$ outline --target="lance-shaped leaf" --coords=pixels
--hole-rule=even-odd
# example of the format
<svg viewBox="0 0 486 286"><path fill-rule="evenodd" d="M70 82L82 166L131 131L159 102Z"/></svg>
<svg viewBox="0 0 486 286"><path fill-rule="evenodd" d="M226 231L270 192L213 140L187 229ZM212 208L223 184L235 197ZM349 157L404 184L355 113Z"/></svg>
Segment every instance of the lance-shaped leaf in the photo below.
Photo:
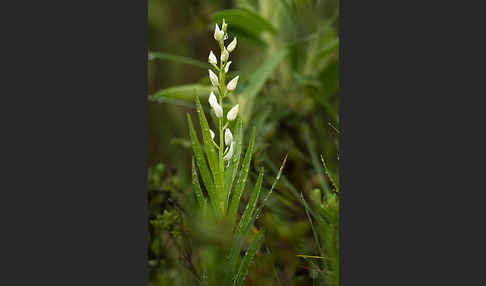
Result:
<svg viewBox="0 0 486 286"><path fill-rule="evenodd" d="M195 164L195 160L193 156L192 161L192 185L193 183L196 199L200 207L205 210L207 205L207 201L203 194L199 181L199 180Z"/></svg>
<svg viewBox="0 0 486 286"><path fill-rule="evenodd" d="M242 261L240 265L239 270L235 278L233 285L238 286L242 286L248 274L248 270L250 263L253 259L256 253L259 248L264 235L264 231L263 230L258 233L257 237L253 240L245 254L245 256Z"/></svg>
<svg viewBox="0 0 486 286"><path fill-rule="evenodd" d="M264 198L260 206L254 211L250 217L250 220L242 230L239 235L239 237L234 236L234 242L231 249L230 253L228 257L225 276L225 285L227 285L227 281L230 279L228 278L235 275L236 263L239 257L239 254L242 247L247 234L251 226L260 214L266 204L282 174L287 158L287 154L283 161L271 187L269 191Z"/></svg>
<svg viewBox="0 0 486 286"><path fill-rule="evenodd" d="M217 155L211 135L208 122L205 115L200 102L199 98L195 95L196 106L202 131L204 143L205 148L207 157L213 174L215 187L215 193L213 206L216 206L215 212L218 214L223 215L225 210L224 181L224 170L219 165L219 161Z"/></svg>
<svg viewBox="0 0 486 286"><path fill-rule="evenodd" d="M260 192L263 179L264 170L263 167L260 170L258 178L252 193L237 227L234 236L236 242L240 242L244 241L247 234L244 230L248 230L253 222L252 217L256 208ZM231 272L233 276L236 272L236 268L238 260L238 256L234 256L231 262ZM239 253L240 251L241 244L236 244L236 253Z"/></svg>
<svg viewBox="0 0 486 286"><path fill-rule="evenodd" d="M211 200L211 201L215 201L215 187L208 167L198 139L192 122L191 118L189 114L187 114L189 128L190 134L195 160L199 168L202 179Z"/></svg>
<svg viewBox="0 0 486 286"><path fill-rule="evenodd" d="M234 222L236 218L237 211L242 193L244 189L249 170L251 159L253 153L255 136L255 128L253 128L249 146L246 153L242 166L231 200L229 210L229 215L232 222Z"/></svg>
<svg viewBox="0 0 486 286"><path fill-rule="evenodd" d="M214 146L212 142L213 141L209 130L210 130L206 117L203 110L198 96L195 96L196 106L200 124L202 132L204 145L207 157L208 157L209 164L214 175L218 167L217 155Z"/></svg>
<svg viewBox="0 0 486 286"><path fill-rule="evenodd" d="M263 179L264 170L263 166L260 170L258 178L252 193L244 211L236 230L235 236L238 237L242 234L243 230L247 227L250 222L251 217L253 214L255 210L259 196Z"/></svg>
<svg viewBox="0 0 486 286"><path fill-rule="evenodd" d="M242 121L239 116L236 120L236 127L233 138L234 138L235 144L233 157L230 160L229 165L225 172L225 179L224 183L227 203L229 202L229 198L234 180L236 176L238 169L240 159L241 155L243 138L243 125Z"/></svg>

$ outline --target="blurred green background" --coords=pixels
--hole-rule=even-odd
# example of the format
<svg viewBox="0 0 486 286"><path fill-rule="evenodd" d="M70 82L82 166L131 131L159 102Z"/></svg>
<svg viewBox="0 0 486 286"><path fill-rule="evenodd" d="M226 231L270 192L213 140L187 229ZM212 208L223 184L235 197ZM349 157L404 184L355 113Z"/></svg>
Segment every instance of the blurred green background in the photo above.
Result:
<svg viewBox="0 0 486 286"><path fill-rule="evenodd" d="M195 119L194 89L206 106L209 89L207 58L210 50L219 51L213 38L214 24L226 19L229 35L238 37L237 49L231 54L232 62L231 71L241 76L238 86L229 102L240 104L240 113L245 123L246 144L252 126L257 128L256 147L249 178L250 186L256 181L258 167L265 166L265 179L263 187L268 190L286 153L288 158L283 175L256 225L266 231L263 245L251 266L245 285L337 285L338 255L335 250L338 243L339 143L339 41L338 37L339 11L337 0L210 0L206 1L186 0L148 0L148 17L149 155L149 271L150 285L197 285L199 255L188 220L189 200L193 199L191 180L191 148L186 118L188 112ZM245 192L243 201L248 200Z"/></svg>

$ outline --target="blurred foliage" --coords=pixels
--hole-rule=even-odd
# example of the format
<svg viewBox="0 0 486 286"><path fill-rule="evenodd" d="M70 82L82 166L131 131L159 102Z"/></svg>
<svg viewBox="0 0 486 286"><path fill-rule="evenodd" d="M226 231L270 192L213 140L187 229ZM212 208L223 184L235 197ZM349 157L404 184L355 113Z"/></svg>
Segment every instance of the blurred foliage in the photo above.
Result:
<svg viewBox="0 0 486 286"><path fill-rule="evenodd" d="M338 245L339 241L339 114L338 109L339 73L338 0L212 0L206 1L184 0L148 0L149 91L149 193L149 243L148 256L150 285L198 285L203 270L199 262L204 255L215 265L224 261L223 249L230 246L223 225L204 221L198 212L191 180L191 144L185 115L188 111L193 118L197 118L192 98L195 87L202 101L208 96L207 59L210 50L218 51L217 45L212 37L215 22L223 18L228 22L230 34L238 37L238 46L232 54L232 70L241 76L235 96L230 97L231 103L239 103L246 130L244 144L246 151L251 128L256 127L255 153L250 170L248 186L241 200L247 203L251 187L255 184L260 167L266 168L261 197L265 197L277 173L283 157L288 153L288 160L282 176L255 225L266 230L261 245L257 250L244 285L338 285L339 261ZM254 228L249 236L257 234ZM207 112L208 118L211 124L211 114Z"/></svg>

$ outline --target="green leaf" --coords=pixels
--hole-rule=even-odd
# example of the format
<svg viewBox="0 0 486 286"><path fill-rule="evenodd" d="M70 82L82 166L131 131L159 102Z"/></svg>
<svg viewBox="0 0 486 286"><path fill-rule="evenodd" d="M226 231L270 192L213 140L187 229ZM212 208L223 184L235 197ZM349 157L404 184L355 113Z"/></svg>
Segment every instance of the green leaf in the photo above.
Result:
<svg viewBox="0 0 486 286"><path fill-rule="evenodd" d="M209 63L204 62L187 57L176 55L166 53L158 52L149 52L148 55L148 61L157 59L166 60L167 60L190 65L198 67L204 69L206 69L211 68L210 67Z"/></svg>
<svg viewBox="0 0 486 286"><path fill-rule="evenodd" d="M268 21L262 17L258 14L250 10L244 9L229 9L227 10L219 11L212 14L211 17L214 22L221 23L224 18L228 26L229 31L234 28L244 31L248 34L258 37L258 35L265 31L268 31L272 33L276 33L276 28Z"/></svg>
<svg viewBox="0 0 486 286"><path fill-rule="evenodd" d="M242 286L248 274L248 270L250 262L252 261L256 253L259 248L264 235L264 231L263 230L258 233L257 237L253 240L245 254L245 256L242 261L240 265L240 267L235 279L233 285L240 286Z"/></svg>
<svg viewBox="0 0 486 286"><path fill-rule="evenodd" d="M209 164L214 176L219 170L217 156L215 148L213 144L213 140L209 131L209 125L207 121L206 117L201 105L199 98L195 95L196 107L199 119L199 121L202 131L204 145L207 157L208 157Z"/></svg>
<svg viewBox="0 0 486 286"><path fill-rule="evenodd" d="M252 216L254 213L260 192L263 179L264 170L263 167L260 170L258 178L252 193L249 201L247 204L243 214L236 229L234 236L235 240L233 241L239 242L233 246L235 246L235 253L239 253L242 246L242 242L244 241L248 231L250 227L254 220L252 220ZM231 262L231 274L234 275L235 273L238 260L238 256L234 256Z"/></svg>
<svg viewBox="0 0 486 286"><path fill-rule="evenodd" d="M288 53L288 49L282 49L269 58L262 66L251 75L247 88L242 92L242 96L247 99L247 103L244 110L245 115L244 115L247 120L251 117L252 112L255 98L258 93L261 89L266 81L281 61L285 58Z"/></svg>
<svg viewBox="0 0 486 286"><path fill-rule="evenodd" d="M311 227L315 243L316 247L318 250L320 254L320 255L324 257L324 254L321 248L318 235L316 230L315 229L310 216L309 212L309 208L307 204L304 204L305 210L309 223ZM300 194L300 198L302 201L306 201L305 200L302 193Z"/></svg>
<svg viewBox="0 0 486 286"><path fill-rule="evenodd" d="M339 192L339 184L336 182L338 182L334 176L330 173L328 168L326 164L322 155L321 153L321 161L325 171L329 179L336 190L336 192Z"/></svg>
<svg viewBox="0 0 486 286"><path fill-rule="evenodd" d="M312 164L315 172L317 172L319 182L320 182L321 186L324 191L325 195L328 196L330 191L327 183L326 180L323 175L324 174L324 170L319 162L317 155L315 151L315 143L312 139L310 135L310 131L308 126L307 125L303 125L304 140L311 157Z"/></svg>
<svg viewBox="0 0 486 286"><path fill-rule="evenodd" d="M255 128L253 128L250 141L249 146L246 153L239 176L232 195L228 214L231 222L235 221L238 208L240 201L241 196L244 189L249 170L251 159L253 153L255 137Z"/></svg>
<svg viewBox="0 0 486 286"><path fill-rule="evenodd" d="M236 237L239 237L244 229L247 227L250 222L250 219L254 212L259 196L263 179L264 170L263 167L260 170L258 178L250 198L247 204L236 230Z"/></svg>
<svg viewBox="0 0 486 286"><path fill-rule="evenodd" d="M230 161L229 167L225 170L225 179L224 183L226 196L226 199L229 203L229 198L234 180L236 176L238 170L239 162L241 157L243 137L243 123L240 116L236 120L236 127L234 133L234 137L235 145L234 154Z"/></svg>
<svg viewBox="0 0 486 286"><path fill-rule="evenodd" d="M202 131L203 138L206 154L213 174L215 186L215 194L216 192L215 200L215 204L218 208L214 211L218 214L223 215L225 210L225 206L224 181L224 173L221 169L219 165L219 161L211 135L209 129L209 125L201 105L199 98L195 95L196 106Z"/></svg>
<svg viewBox="0 0 486 286"><path fill-rule="evenodd" d="M287 155L286 155L281 165L278 173L273 182L271 187L269 191L266 195L261 204L252 214L249 222L245 226L239 233L239 237L235 236L234 238L234 242L231 249L228 259L225 277L225 285L227 285L227 281L229 276L234 274L235 267L238 260L238 255L248 232L251 226L260 214L266 204L282 174L287 158Z"/></svg>
<svg viewBox="0 0 486 286"><path fill-rule="evenodd" d="M164 89L158 91L154 94L149 96L149 100L154 101L167 98L171 99L192 100L195 92L197 96L208 97L209 93L212 91L212 87L207 85L193 84L188 85L184 85L172 87Z"/></svg>
<svg viewBox="0 0 486 286"><path fill-rule="evenodd" d="M202 179L212 203L214 208L214 203L216 198L215 187L209 170L197 136L190 116L191 115L187 114L188 121L190 134L192 145L193 150L197 165L198 165Z"/></svg>
<svg viewBox="0 0 486 286"><path fill-rule="evenodd" d="M316 212L311 208L307 205L306 201L304 201L300 200L300 195L296 188L294 187L286 177L286 176L282 174L282 167L281 167L279 172L278 173L278 177L280 177L281 175L282 181L282 182L288 189L293 196L305 207L307 206L308 209L311 214L314 218L318 217ZM266 156L265 156L264 160L270 168L272 171L276 172L277 168L270 159Z"/></svg>
<svg viewBox="0 0 486 286"><path fill-rule="evenodd" d="M193 156L192 161L192 183L194 187L195 193L195 195L200 207L203 209L205 209L207 204L206 198L204 196L200 185L198 176L195 164L195 160Z"/></svg>

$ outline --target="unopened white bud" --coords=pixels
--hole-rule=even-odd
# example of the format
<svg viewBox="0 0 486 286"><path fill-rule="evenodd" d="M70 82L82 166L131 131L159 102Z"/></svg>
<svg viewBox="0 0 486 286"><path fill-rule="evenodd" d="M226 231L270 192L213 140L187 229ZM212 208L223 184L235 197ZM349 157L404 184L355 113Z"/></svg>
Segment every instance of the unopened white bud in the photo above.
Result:
<svg viewBox="0 0 486 286"><path fill-rule="evenodd" d="M224 68L226 74L227 72L228 74L230 63L231 65L232 61L228 61L225 66L225 70Z"/></svg>
<svg viewBox="0 0 486 286"><path fill-rule="evenodd" d="M218 41L218 42L222 40L224 36L224 31L220 30L218 24L216 24L214 35L214 39Z"/></svg>
<svg viewBox="0 0 486 286"><path fill-rule="evenodd" d="M239 77L240 76L237 76L234 78L228 83L227 88L230 91L232 91L236 89L237 84Z"/></svg>
<svg viewBox="0 0 486 286"><path fill-rule="evenodd" d="M226 62L227 61L229 57L229 53L227 49L225 48L224 48L222 53L221 54L221 60L222 62Z"/></svg>
<svg viewBox="0 0 486 286"><path fill-rule="evenodd" d="M227 48L228 52L230 52L231 53L235 48L237 44L237 39L238 38L234 37L233 41L229 44Z"/></svg>
<svg viewBox="0 0 486 286"><path fill-rule="evenodd" d="M239 108L239 104L236 105L232 108L231 109L228 113L227 115L227 119L230 121L233 121L236 117L238 113Z"/></svg>
<svg viewBox="0 0 486 286"><path fill-rule="evenodd" d="M233 151L234 142L232 142L228 151L227 150L226 156L225 154L223 158L225 161L229 161L232 158L234 150Z"/></svg>
<svg viewBox="0 0 486 286"><path fill-rule="evenodd" d="M225 146L226 145L230 145L233 141L233 136L229 128L226 128L224 135Z"/></svg>
<svg viewBox="0 0 486 286"><path fill-rule="evenodd" d="M223 111L221 106L220 106L217 102L213 104L212 107L214 111L217 118L222 118L223 115Z"/></svg>
<svg viewBox="0 0 486 286"><path fill-rule="evenodd" d="M216 102L217 104L217 99L214 93L214 92L211 91L209 98L209 102L210 106L213 106Z"/></svg>
<svg viewBox="0 0 486 286"><path fill-rule="evenodd" d="M226 33L227 29L227 22L226 24L225 19L223 19L222 27L222 31Z"/></svg>
<svg viewBox="0 0 486 286"><path fill-rule="evenodd" d="M209 71L209 77L211 82L213 86L217 87L219 85L219 81L217 76L210 68Z"/></svg>
<svg viewBox="0 0 486 286"><path fill-rule="evenodd" d="M215 134L210 128L209 130L211 137L211 139L214 139L215 135Z"/></svg>
<svg viewBox="0 0 486 286"><path fill-rule="evenodd" d="M216 66L217 64L217 59L213 52L211 51L208 57L208 61L211 65Z"/></svg>

